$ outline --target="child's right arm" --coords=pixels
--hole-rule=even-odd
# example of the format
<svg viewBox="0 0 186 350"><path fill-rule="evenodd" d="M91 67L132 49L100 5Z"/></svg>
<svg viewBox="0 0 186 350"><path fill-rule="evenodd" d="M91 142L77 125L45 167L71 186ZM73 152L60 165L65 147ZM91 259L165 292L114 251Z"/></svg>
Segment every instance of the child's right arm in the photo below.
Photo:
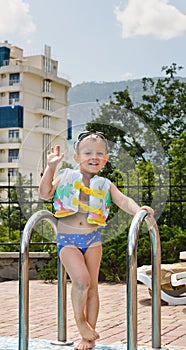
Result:
<svg viewBox="0 0 186 350"><path fill-rule="evenodd" d="M119 208L128 213L132 215L135 215L138 211L142 209L146 210L149 214L154 215L154 211L151 207L147 206L143 206L141 207L131 198L125 195L112 183L111 186L111 196L113 201Z"/></svg>
<svg viewBox="0 0 186 350"><path fill-rule="evenodd" d="M40 182L39 189L39 196L44 199L46 200L53 197L56 187L58 182L53 180L54 176L57 166L60 162L64 156L64 154L60 154L60 146L55 146L55 147L50 149L52 150L47 152L47 166L44 172Z"/></svg>

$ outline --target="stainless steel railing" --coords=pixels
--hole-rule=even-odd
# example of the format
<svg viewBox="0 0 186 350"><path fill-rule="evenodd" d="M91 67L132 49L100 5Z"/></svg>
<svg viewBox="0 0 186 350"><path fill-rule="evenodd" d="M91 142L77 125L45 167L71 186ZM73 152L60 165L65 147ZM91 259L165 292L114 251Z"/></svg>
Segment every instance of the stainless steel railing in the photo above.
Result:
<svg viewBox="0 0 186 350"><path fill-rule="evenodd" d="M161 348L161 295L160 282L161 254L159 232L155 219L151 216L149 216L145 210L140 210L135 216L131 224L128 237L127 258L127 350L137 350L137 249L139 230L144 219L147 224L150 236L151 242L152 278L152 348ZM20 247L19 272L19 350L28 350L29 318L29 280L28 275L29 253L29 245L34 227L40 220L47 220L52 226L55 232L57 231L57 219L48 210L42 210L32 215L25 226L22 237ZM60 259L58 259L58 342L52 342L53 345L70 345L73 343L66 340L66 273L64 268L61 263Z"/></svg>
<svg viewBox="0 0 186 350"><path fill-rule="evenodd" d="M35 226L39 221L44 220L48 221L52 226L55 232L57 232L57 220L50 211L46 210L41 210L32 215L26 224L23 232L20 247L19 270L19 350L28 350L29 323L29 279L28 275L29 255L29 245L32 235L33 230ZM73 342L67 342L66 337L66 273L64 268L61 262L58 258L58 341L51 343L54 345L71 345Z"/></svg>
<svg viewBox="0 0 186 350"><path fill-rule="evenodd" d="M144 210L140 210L135 216L131 224L128 237L127 258L127 350L137 350L137 248L139 231L144 218L147 224L150 236L151 242L151 249L152 271L152 348L161 348L161 283L160 279L161 267L161 255L160 240L158 228L155 219L151 216Z"/></svg>

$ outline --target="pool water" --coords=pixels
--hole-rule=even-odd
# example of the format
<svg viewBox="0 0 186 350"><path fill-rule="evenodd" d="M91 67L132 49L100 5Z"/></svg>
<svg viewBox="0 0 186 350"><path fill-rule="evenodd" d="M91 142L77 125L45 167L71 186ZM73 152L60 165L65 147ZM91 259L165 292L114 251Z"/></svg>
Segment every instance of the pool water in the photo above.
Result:
<svg viewBox="0 0 186 350"><path fill-rule="evenodd" d="M74 344L70 346L52 345L52 340L31 339L29 339L29 345L28 350L66 350L70 350L74 349ZM18 338L10 337L0 337L0 350L18 350ZM94 350L127 350L127 345L117 344L109 345L105 345L97 344L94 348ZM138 346L137 350L152 350L152 348L150 347L142 346ZM172 348L172 347L169 349L174 350L186 350L186 348L178 347ZM161 348L161 350L168 350L168 348Z"/></svg>
<svg viewBox="0 0 186 350"><path fill-rule="evenodd" d="M50 340L33 339L29 339L29 350L55 350L53 349L60 350L70 350L74 349L74 344L71 346L52 345ZM17 338L9 337L0 337L0 349L3 350L18 350L18 340ZM98 350L124 350L126 347L123 345L103 345L97 344L95 348L93 349Z"/></svg>

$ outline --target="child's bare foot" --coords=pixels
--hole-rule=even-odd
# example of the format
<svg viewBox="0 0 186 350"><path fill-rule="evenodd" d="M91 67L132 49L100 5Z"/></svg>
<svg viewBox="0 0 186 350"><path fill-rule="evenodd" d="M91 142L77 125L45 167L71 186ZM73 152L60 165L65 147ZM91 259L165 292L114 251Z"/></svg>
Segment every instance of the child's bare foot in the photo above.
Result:
<svg viewBox="0 0 186 350"><path fill-rule="evenodd" d="M76 346L75 347L74 349L77 350L86 350L94 348L95 344L95 341L89 341L83 338L82 338L81 342Z"/></svg>
<svg viewBox="0 0 186 350"><path fill-rule="evenodd" d="M89 341L94 341L99 338L99 334L90 326L88 322L83 322L80 324L78 324L78 327L81 335L83 339L85 339Z"/></svg>

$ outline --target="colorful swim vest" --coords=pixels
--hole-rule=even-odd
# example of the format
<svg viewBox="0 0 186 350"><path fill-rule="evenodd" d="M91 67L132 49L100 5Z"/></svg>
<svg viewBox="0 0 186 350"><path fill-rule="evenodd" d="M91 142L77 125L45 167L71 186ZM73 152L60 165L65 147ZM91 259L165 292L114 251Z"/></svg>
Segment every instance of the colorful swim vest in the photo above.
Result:
<svg viewBox="0 0 186 350"><path fill-rule="evenodd" d="M81 209L88 213L87 218L87 222L91 224L96 224L101 226L105 226L107 217L108 217L111 200L110 191L110 187L111 183L109 179L105 178L95 175L90 181L90 186L86 187L82 185L82 174L78 170L66 169L60 173L60 182L57 187L54 196L54 208L56 211L54 215L59 218L68 216L76 213ZM88 195L88 204L80 201L80 190Z"/></svg>

